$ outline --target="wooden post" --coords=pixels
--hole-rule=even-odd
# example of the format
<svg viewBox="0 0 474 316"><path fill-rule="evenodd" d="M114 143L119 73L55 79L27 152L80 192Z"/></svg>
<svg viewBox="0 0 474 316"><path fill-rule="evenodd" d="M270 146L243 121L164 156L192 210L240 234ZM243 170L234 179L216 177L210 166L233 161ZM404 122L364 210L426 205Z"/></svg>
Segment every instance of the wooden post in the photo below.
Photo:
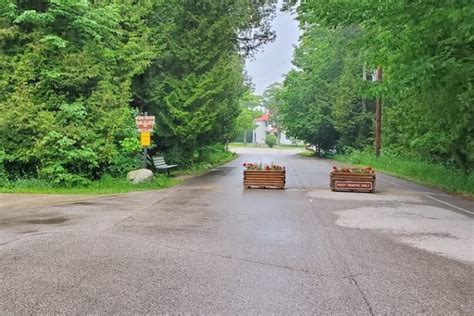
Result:
<svg viewBox="0 0 474 316"><path fill-rule="evenodd" d="M380 93L379 93L376 99L375 124L375 155L377 158L380 157L381 143L381 98ZM381 82L382 78L382 69L379 65L377 68L376 75L376 80L377 82Z"/></svg>

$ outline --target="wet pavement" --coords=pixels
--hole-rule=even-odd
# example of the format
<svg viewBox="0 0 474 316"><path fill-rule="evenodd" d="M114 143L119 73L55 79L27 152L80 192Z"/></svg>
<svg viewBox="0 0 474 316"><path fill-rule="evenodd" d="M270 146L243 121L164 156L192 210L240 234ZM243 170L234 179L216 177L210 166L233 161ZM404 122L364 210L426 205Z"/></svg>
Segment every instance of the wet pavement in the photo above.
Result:
<svg viewBox="0 0 474 316"><path fill-rule="evenodd" d="M294 150L278 150L239 148L239 158L202 176L167 190L134 193L47 205L32 206L30 202L0 205L0 314L13 313L130 314L134 313L269 314L275 313L292 314L469 314L473 311L474 223L474 203L417 185L382 175L377 178L377 194L337 193L328 190L330 162L297 156ZM242 189L242 162L279 162L287 166L287 190Z"/></svg>

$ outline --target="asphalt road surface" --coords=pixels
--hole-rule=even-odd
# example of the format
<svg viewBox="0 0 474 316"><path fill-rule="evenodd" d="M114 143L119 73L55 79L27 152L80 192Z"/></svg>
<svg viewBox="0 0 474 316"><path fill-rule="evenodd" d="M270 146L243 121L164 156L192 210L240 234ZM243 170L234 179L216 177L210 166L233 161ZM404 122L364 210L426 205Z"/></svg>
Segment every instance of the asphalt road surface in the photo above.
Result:
<svg viewBox="0 0 474 316"><path fill-rule="evenodd" d="M86 199L43 202L35 206L30 197L24 205L21 198L0 207L0 314L62 313L75 314L199 313L204 314L362 314L472 314L474 289L473 202L381 175L377 178L377 194L331 192L327 187L331 162L297 156L291 150L240 149L240 157L232 162L171 189ZM287 166L287 190L242 189L242 163L257 161L281 163Z"/></svg>

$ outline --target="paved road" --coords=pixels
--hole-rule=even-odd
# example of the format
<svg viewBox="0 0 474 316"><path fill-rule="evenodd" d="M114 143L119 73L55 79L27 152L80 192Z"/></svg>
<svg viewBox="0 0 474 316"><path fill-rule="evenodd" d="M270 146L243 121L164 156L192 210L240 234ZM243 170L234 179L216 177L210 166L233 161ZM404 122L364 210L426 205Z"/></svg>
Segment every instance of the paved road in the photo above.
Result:
<svg viewBox="0 0 474 316"><path fill-rule="evenodd" d="M118 314L171 312L215 314L243 313L324 314L469 314L474 310L473 297L474 284L473 217L466 212L474 210L473 203L385 176L379 176L377 194L333 193L327 187L330 162L296 156L291 150L240 149L239 159L179 186L167 190L135 193L33 207L19 203L0 207L0 313L75 313ZM287 167L287 190L242 190L242 164L246 162L262 161L284 163Z"/></svg>

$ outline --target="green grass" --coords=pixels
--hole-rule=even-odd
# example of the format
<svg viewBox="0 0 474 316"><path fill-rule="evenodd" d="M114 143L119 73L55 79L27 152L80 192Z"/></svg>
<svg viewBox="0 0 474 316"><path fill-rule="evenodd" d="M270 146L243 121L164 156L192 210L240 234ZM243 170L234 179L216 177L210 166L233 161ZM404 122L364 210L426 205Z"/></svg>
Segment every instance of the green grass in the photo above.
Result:
<svg viewBox="0 0 474 316"><path fill-rule="evenodd" d="M303 148L306 146L300 145L277 145L275 146L274 147L274 148L281 149L290 149L299 148Z"/></svg>
<svg viewBox="0 0 474 316"><path fill-rule="evenodd" d="M61 187L55 186L45 180L35 179L21 179L14 182L8 182L3 184L0 188L0 193L31 193L54 194L106 194L123 193L135 191L142 191L167 188L182 182L182 180L170 178L163 175L153 177L153 181L136 184L132 184L125 178L118 178L106 177L97 181L93 181L89 186L67 187Z"/></svg>
<svg viewBox="0 0 474 316"><path fill-rule="evenodd" d="M297 154L303 157L315 157L315 152L308 150L306 150L304 151L300 152Z"/></svg>
<svg viewBox="0 0 474 316"><path fill-rule="evenodd" d="M251 143L240 143L234 142L229 144L229 148L233 148L248 147L255 147L255 145Z"/></svg>
<svg viewBox="0 0 474 316"><path fill-rule="evenodd" d="M183 182L184 179L169 177L162 174L154 177L152 181L136 184L130 183L125 177L121 178L104 177L100 180L91 182L88 186L62 187L53 185L46 180L34 179L20 179L16 181L4 181L0 186L0 193L25 193L58 194L111 194L161 189L167 188ZM236 154L219 150L214 150L210 149L204 158L205 162L196 163L183 169L179 169L172 173L174 176L193 175L199 175L214 167L227 162L235 158Z"/></svg>
<svg viewBox="0 0 474 316"><path fill-rule="evenodd" d="M343 162L348 162L355 165L371 166L376 170L382 171L400 178L453 192L467 194L471 196L474 194L474 174L464 175L458 170L450 168L440 164L435 164L419 161L410 160L390 155L384 155L379 158L375 158L372 153L362 152L355 152L350 155L339 155L333 159Z"/></svg>
<svg viewBox="0 0 474 316"><path fill-rule="evenodd" d="M235 153L227 151L210 151L207 157L206 157L205 161L196 163L183 169L179 169L173 173L178 176L193 175L200 175L213 168L228 162L236 158L237 156Z"/></svg>

